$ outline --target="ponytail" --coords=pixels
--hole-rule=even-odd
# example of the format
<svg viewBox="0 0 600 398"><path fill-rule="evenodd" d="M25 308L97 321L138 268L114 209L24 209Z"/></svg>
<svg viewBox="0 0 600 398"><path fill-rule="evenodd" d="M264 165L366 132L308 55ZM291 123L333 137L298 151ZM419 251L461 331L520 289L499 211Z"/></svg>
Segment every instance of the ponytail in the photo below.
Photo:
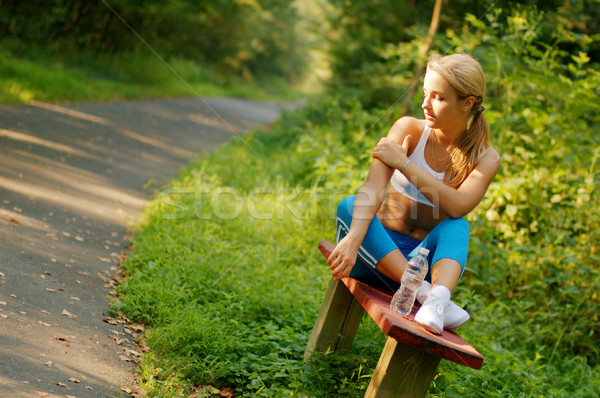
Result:
<svg viewBox="0 0 600 398"><path fill-rule="evenodd" d="M489 145L489 127L482 110L478 107L468 128L462 136L460 137L451 153L452 164L450 176L447 185L454 187L458 187L467 177L471 173L475 166L487 152Z"/></svg>

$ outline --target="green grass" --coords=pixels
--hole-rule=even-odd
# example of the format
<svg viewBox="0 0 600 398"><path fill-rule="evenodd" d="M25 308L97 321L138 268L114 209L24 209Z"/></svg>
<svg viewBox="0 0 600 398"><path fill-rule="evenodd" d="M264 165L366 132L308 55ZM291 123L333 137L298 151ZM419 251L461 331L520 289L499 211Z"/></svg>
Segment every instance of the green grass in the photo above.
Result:
<svg viewBox="0 0 600 398"><path fill-rule="evenodd" d="M0 88L0 103L23 103L31 100L50 101L106 101L122 99L159 98L206 96L226 96L267 100L286 101L309 95L305 90L292 87L287 83L275 77L254 80L233 76L221 76L209 67L188 60L177 58L169 58L164 61L149 51L141 53L126 53L108 56L91 54L84 52L72 54L64 52L60 55L34 48L18 51L26 55L18 56L0 45L0 74L2 81Z"/></svg>

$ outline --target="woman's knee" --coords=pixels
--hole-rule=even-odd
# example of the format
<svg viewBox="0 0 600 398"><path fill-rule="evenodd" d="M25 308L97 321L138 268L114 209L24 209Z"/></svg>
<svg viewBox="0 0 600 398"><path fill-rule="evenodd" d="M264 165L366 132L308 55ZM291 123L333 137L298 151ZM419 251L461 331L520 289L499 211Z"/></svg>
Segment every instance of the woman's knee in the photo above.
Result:
<svg viewBox="0 0 600 398"><path fill-rule="evenodd" d="M337 217L346 220L351 219L353 211L354 203L356 195L352 195L346 197L339 202L337 209Z"/></svg>
<svg viewBox="0 0 600 398"><path fill-rule="evenodd" d="M463 234L468 236L470 233L470 229L468 221L463 218L447 218L442 221L438 226L440 230L444 231L444 233L451 231L451 233L456 233Z"/></svg>

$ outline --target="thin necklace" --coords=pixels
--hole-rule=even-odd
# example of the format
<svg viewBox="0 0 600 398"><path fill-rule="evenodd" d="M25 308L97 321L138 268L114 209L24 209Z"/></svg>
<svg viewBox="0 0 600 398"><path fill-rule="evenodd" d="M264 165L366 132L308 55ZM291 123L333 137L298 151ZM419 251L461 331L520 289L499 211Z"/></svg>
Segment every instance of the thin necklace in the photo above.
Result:
<svg viewBox="0 0 600 398"><path fill-rule="evenodd" d="M435 141L435 130L432 129L432 150L431 148L432 154L433 159L434 157L434 162L437 170L438 166L438 162L440 163L450 158L451 154L448 154L445 158L441 159L439 157L437 147ZM452 162L448 162L448 163L440 173L445 174L447 169L448 169Z"/></svg>

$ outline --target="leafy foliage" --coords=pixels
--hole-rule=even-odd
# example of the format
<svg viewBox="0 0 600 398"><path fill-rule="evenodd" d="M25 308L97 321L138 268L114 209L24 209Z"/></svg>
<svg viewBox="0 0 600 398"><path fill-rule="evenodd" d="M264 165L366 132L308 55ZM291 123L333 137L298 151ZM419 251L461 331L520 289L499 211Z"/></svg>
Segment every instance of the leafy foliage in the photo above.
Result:
<svg viewBox="0 0 600 398"><path fill-rule="evenodd" d="M304 73L307 65L307 48L303 32L298 28L301 17L292 0L239 0L199 1L182 0L168 1L158 0L136 1L109 0L92 2L79 0L34 0L25 2L14 0L0 2L0 39L19 55L30 52L30 47L50 47L54 52L92 50L99 54L116 54L131 52L148 52L148 44L164 58L177 57L208 65L222 73L249 76L263 75L277 75L288 80L296 79Z"/></svg>
<svg viewBox="0 0 600 398"><path fill-rule="evenodd" d="M419 49L424 43L434 1L357 1L331 0L338 7L329 16L334 31L329 35L332 57L332 80L328 82L333 90L354 93L367 108L382 107L404 100L417 70L427 60L418 58ZM600 62L600 18L593 18L600 8L600 2L596 0L566 1L562 0L544 1L527 0L523 1L504 0L472 1L461 0L443 5L438 37L433 42L443 42L447 34L456 33L456 41L472 40L479 42L481 38L471 34L470 30L477 25L488 21L491 15L497 30L509 25L515 28L511 10L516 9L540 11L544 18L536 20L535 38L537 46L549 45L555 51L561 52L564 57L555 59L567 64L571 62L570 55L584 52L594 62ZM471 15L469 24L463 25L464 15ZM451 52L454 47L461 48L461 43L453 43L453 47L443 49ZM560 29L561 38L557 41L555 29ZM490 32L490 39L498 38L497 32Z"/></svg>

